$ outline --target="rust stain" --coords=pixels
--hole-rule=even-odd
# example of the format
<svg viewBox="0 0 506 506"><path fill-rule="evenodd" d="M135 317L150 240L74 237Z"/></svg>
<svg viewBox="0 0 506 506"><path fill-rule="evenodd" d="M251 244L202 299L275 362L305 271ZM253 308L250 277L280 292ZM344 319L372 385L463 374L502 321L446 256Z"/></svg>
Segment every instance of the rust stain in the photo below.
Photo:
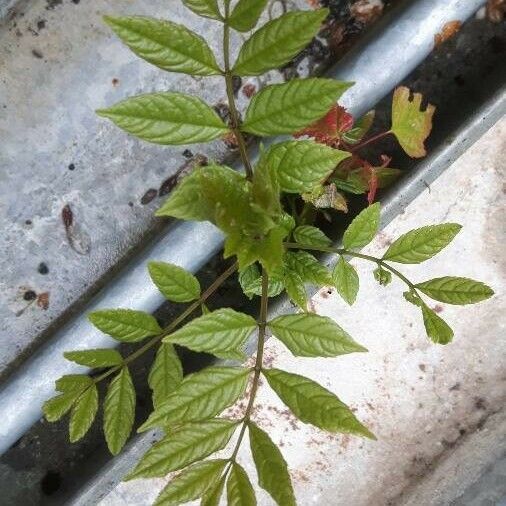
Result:
<svg viewBox="0 0 506 506"><path fill-rule="evenodd" d="M44 310L47 310L49 306L49 297L50 293L48 292L43 292L38 295L37 300L37 306Z"/></svg>
<svg viewBox="0 0 506 506"><path fill-rule="evenodd" d="M434 36L434 41L435 47L439 47L443 43L448 40L456 34L460 29L462 25L461 21L457 20L447 22L442 28L441 31Z"/></svg>

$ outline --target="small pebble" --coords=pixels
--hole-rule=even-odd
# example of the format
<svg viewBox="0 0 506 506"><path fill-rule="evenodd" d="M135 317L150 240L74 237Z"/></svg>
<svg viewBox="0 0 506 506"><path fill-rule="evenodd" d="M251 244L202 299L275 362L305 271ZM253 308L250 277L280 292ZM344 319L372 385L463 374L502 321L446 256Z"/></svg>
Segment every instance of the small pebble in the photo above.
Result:
<svg viewBox="0 0 506 506"><path fill-rule="evenodd" d="M33 290L28 290L24 293L23 297L25 301L31 301L35 299L36 299L37 295Z"/></svg>
<svg viewBox="0 0 506 506"><path fill-rule="evenodd" d="M44 275L48 274L49 270L47 264L43 262L41 262L38 267L38 272L43 275Z"/></svg>
<svg viewBox="0 0 506 506"><path fill-rule="evenodd" d="M72 171L75 169L75 165L76 164L72 163L70 165L69 163L68 169Z"/></svg>

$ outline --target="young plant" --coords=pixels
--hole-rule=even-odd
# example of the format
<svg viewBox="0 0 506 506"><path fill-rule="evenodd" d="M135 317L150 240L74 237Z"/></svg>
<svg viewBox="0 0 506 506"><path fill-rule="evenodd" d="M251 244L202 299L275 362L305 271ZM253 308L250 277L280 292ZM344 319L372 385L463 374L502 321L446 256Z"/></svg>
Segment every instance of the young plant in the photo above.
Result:
<svg viewBox="0 0 506 506"><path fill-rule="evenodd" d="M328 13L326 9L286 13L262 26L244 42L234 63L230 59L231 31L247 32L255 28L267 0L239 0L232 9L229 0L182 0L190 10L223 24L223 68L218 62L205 40L180 24L143 17L105 17L105 21L135 54L164 70L200 76L223 76L231 114L228 125L200 98L177 92L160 92L136 96L97 112L134 136L158 144L185 144L208 141L234 135L245 170L244 175L216 162L195 169L182 180L156 215L212 222L225 234L224 256L236 259L204 292L195 276L176 265L153 261L148 266L151 279L169 301L191 304L164 329L152 315L129 309L106 309L89 314L92 325L122 343L144 343L127 358L111 348L65 352L66 359L101 371L92 377L83 374L64 376L56 381L57 396L45 402L44 413L50 422L70 413L70 440L82 439L92 424L99 407L98 383L110 379L104 402L104 434L112 455L121 452L133 429L136 398L128 366L150 348L159 347L147 380L152 390L154 410L138 430L162 429L166 435L149 449L126 479L160 477L174 471L181 471L159 495L156 505L174 505L201 498L201 505L216 505L225 493L229 505L256 505L254 486L236 458L247 431L260 486L281 506L296 504L286 461L272 440L251 418L261 375L298 419L326 431L374 439L373 435L336 395L306 377L266 366L262 360L267 329L297 357L331 357L367 350L331 319L308 312L306 285L333 285L348 304L355 302L359 288L359 276L347 258L359 258L375 265L374 277L384 286L395 276L406 285L405 300L419 307L428 336L435 343L448 344L454 332L426 303L423 296L449 304L472 304L489 298L494 292L485 284L465 278L447 276L413 283L393 265L422 263L447 247L461 227L452 223L426 226L403 234L379 258L358 252L378 233L381 206L373 202L376 191L398 175L385 156L378 165L360 157L360 148L385 135L393 134L410 157L425 155L424 141L430 132L433 106L420 110L421 96L401 87L394 92L391 130L364 140L375 116L373 112L356 121L335 102L353 84L322 78L308 78L267 86L252 98L243 120L235 106L233 76L256 76L287 63L312 40ZM318 213L347 209L344 193L368 194L369 205L353 220L343 235L343 247L337 247L314 223ZM259 320L226 307L210 312L204 303L236 270L245 295L261 297ZM242 363L245 343L256 331L258 340L254 366L216 364L184 377L174 345ZM255 162L249 158L244 133L260 136L294 134L296 139L270 144ZM284 291L301 312L268 318L268 300ZM219 416L245 394L249 397L242 417ZM309 252L334 253L338 259L332 272ZM204 460L217 451L224 449L235 434L235 442L229 458Z"/></svg>

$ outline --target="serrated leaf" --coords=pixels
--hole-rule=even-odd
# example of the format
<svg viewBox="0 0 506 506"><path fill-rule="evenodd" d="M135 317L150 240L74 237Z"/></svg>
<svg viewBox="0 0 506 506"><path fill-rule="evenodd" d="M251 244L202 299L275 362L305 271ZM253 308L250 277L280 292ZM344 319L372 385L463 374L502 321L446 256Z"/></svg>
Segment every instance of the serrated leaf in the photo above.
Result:
<svg viewBox="0 0 506 506"><path fill-rule="evenodd" d="M172 22L143 16L117 17L105 16L104 20L124 43L138 56L164 70L202 76L216 75L221 73L213 53L204 39L184 26Z"/></svg>
<svg viewBox="0 0 506 506"><path fill-rule="evenodd" d="M132 472L127 475L126 480L141 478L161 477L173 471L179 470L195 462L203 459L215 452L224 448L232 436L239 422L225 419L213 419L201 422L190 423L171 433L155 444L146 452Z"/></svg>
<svg viewBox="0 0 506 506"><path fill-rule="evenodd" d="M217 0L182 0L184 5L191 10L197 14L203 17L207 17L212 19L221 20L222 18L218 5Z"/></svg>
<svg viewBox="0 0 506 506"><path fill-rule="evenodd" d="M261 14L265 8L268 0L239 0L232 12L228 21L229 25L236 30L242 32L246 32L252 30L257 24Z"/></svg>
<svg viewBox="0 0 506 506"><path fill-rule="evenodd" d="M328 268L321 263L311 254L305 251L291 251L285 254L285 261L286 269L294 272L306 283L310 283L317 286L328 285L332 285L333 282L331 274Z"/></svg>
<svg viewBox="0 0 506 506"><path fill-rule="evenodd" d="M336 433L349 433L374 439L374 435L360 423L350 409L331 392L312 380L299 375L276 369L268 369L262 371L269 384L279 397L302 422L311 424L321 429Z"/></svg>
<svg viewBox="0 0 506 506"><path fill-rule="evenodd" d="M269 85L264 88L253 97L246 112L245 120L241 127L243 131L262 136L293 133L323 116L328 110L352 84L329 79L319 78L307 78L305 79L294 79L286 83Z"/></svg>
<svg viewBox="0 0 506 506"><path fill-rule="evenodd" d="M256 506L257 503L254 490L248 477L244 469L234 461L231 468L227 483L227 506Z"/></svg>
<svg viewBox="0 0 506 506"><path fill-rule="evenodd" d="M424 143L432 128L432 117L435 111L435 107L429 103L425 111L420 110L422 98L421 93L414 93L411 101L410 98L411 91L407 87L401 86L394 91L392 107L392 124L391 131L396 137L404 151L410 156L416 158L422 157L426 155Z"/></svg>
<svg viewBox="0 0 506 506"><path fill-rule="evenodd" d="M157 498L153 506L176 506L197 499L205 494L205 492L217 483L228 461L226 460L211 460L195 464L183 471L164 488Z"/></svg>
<svg viewBox="0 0 506 506"><path fill-rule="evenodd" d="M80 350L65 352L63 354L66 359L81 365L93 368L100 368L121 365L124 360L118 351L113 349L90 349L88 350Z"/></svg>
<svg viewBox="0 0 506 506"><path fill-rule="evenodd" d="M257 472L259 486L268 492L274 500L280 506L296 506L292 485L286 462L277 446L273 442L268 435L256 425L250 421L248 425L250 445L251 451Z"/></svg>
<svg viewBox="0 0 506 506"><path fill-rule="evenodd" d="M447 276L436 278L414 285L426 295L435 300L446 303L458 305L473 304L488 299L494 294L493 290L484 283L463 277L454 277Z"/></svg>
<svg viewBox="0 0 506 506"><path fill-rule="evenodd" d="M364 136L368 132L372 125L375 117L375 111L371 110L363 116L357 120L351 129L343 133L343 139L346 143L351 144L355 144L359 142Z"/></svg>
<svg viewBox="0 0 506 506"><path fill-rule="evenodd" d="M81 439L87 433L95 418L99 406L98 391L96 386L93 382L84 392L79 395L72 409L69 425L69 430L70 442L73 443Z"/></svg>
<svg viewBox="0 0 506 506"><path fill-rule="evenodd" d="M165 337L163 341L177 344L198 352L207 352L224 359L235 359L240 360L244 359L244 354L241 350L246 340L256 327L256 321L250 316L233 310L229 308L222 308L194 319L175 332Z"/></svg>
<svg viewBox="0 0 506 506"><path fill-rule="evenodd" d="M185 377L177 390L168 396L166 400L159 405L144 424L139 428L140 432L156 427L161 427L195 421L204 420L215 416L238 400L244 393L250 371L244 368L234 367L211 366L203 370Z"/></svg>
<svg viewBox="0 0 506 506"><path fill-rule="evenodd" d="M300 11L287 13L267 23L252 35L242 46L233 69L234 75L247 76L253 76L260 75L270 70L278 68L287 63L308 44L317 33L322 22L328 14L328 9L320 9L315 11ZM320 116L329 110L330 104ZM250 4L253 0L246 0Z"/></svg>
<svg viewBox="0 0 506 506"><path fill-rule="evenodd" d="M373 275L375 279L380 285L385 286L386 286L391 283L392 279L392 274L390 271L386 270L380 265L373 271Z"/></svg>
<svg viewBox="0 0 506 506"><path fill-rule="evenodd" d="M364 209L353 220L344 233L343 238L343 244L346 249L355 249L360 248L369 244L376 234L378 230L380 218L380 207L379 203L375 203Z"/></svg>
<svg viewBox="0 0 506 506"><path fill-rule="evenodd" d="M291 301L304 311L308 310L307 296L302 278L295 272L290 270L286 270L284 275L283 282L286 292Z"/></svg>
<svg viewBox="0 0 506 506"><path fill-rule="evenodd" d="M72 374L70 375L65 375L56 380L55 385L57 391L62 392L81 392L94 381L87 375L81 374Z"/></svg>
<svg viewBox="0 0 506 506"><path fill-rule="evenodd" d="M100 330L117 340L123 342L137 342L147 337L159 334L162 330L153 316L147 313L141 311L125 309L112 309L108 310L99 310L88 314L88 318L91 323Z"/></svg>
<svg viewBox="0 0 506 506"><path fill-rule="evenodd" d="M250 300L254 296L261 296L262 292L262 279L260 271L256 265L252 264L242 271L239 275L239 282L244 293ZM284 289L282 273L277 273L277 275L269 276L268 297L274 297L280 294Z"/></svg>
<svg viewBox="0 0 506 506"><path fill-rule="evenodd" d="M42 409L46 419L50 422L54 422L60 419L70 411L76 400L81 394L86 389L93 385L93 381L89 376L83 375L67 375L60 378L56 381L56 389L61 393L46 401L43 405Z"/></svg>
<svg viewBox="0 0 506 506"><path fill-rule="evenodd" d="M462 228L461 225L453 223L446 223L437 225L427 226L412 230L403 235L393 242L383 256L383 259L395 262L409 264L415 264L420 263L432 257L448 245Z"/></svg>
<svg viewBox="0 0 506 506"><path fill-rule="evenodd" d="M448 324L431 309L426 304L422 303L421 306L424 324L428 337L435 343L444 345L450 343L452 340L454 335L453 331Z"/></svg>
<svg viewBox="0 0 506 506"><path fill-rule="evenodd" d="M135 96L119 102L108 108L96 110L98 115L109 119L122 129L139 138L152 143L166 145L176 145L205 142L219 138L228 132L228 128L213 109L198 97L181 93L169 92L159 92Z"/></svg>
<svg viewBox="0 0 506 506"><path fill-rule="evenodd" d="M135 413L136 395L131 376L127 367L123 367L119 373L110 383L108 387L104 403L104 432L107 444L110 451L113 455L117 455L122 449L130 435L134 421Z"/></svg>
<svg viewBox="0 0 506 506"><path fill-rule="evenodd" d="M280 186L276 171L272 169L271 165L268 161L267 155L264 151L261 156L259 161L255 169L252 182L252 195L255 203L272 216L278 216L283 212L280 200Z"/></svg>
<svg viewBox="0 0 506 506"><path fill-rule="evenodd" d="M332 357L355 352L363 352L368 351L353 340L350 335L332 320L327 317L310 313L279 316L268 323L268 327L277 338L286 345L295 356L312 357Z"/></svg>
<svg viewBox="0 0 506 506"><path fill-rule="evenodd" d="M148 269L152 280L163 295L169 300L175 302L189 302L199 298L201 291L200 284L196 277L185 269L176 265L164 262L158 262L152 261L148 263Z"/></svg>
<svg viewBox="0 0 506 506"><path fill-rule="evenodd" d="M332 172L341 161L350 156L350 153L341 151L310 141L286 141L271 146L265 155L266 161L271 171L276 175L282 190L289 193L300 193L309 192L321 184Z"/></svg>
<svg viewBox="0 0 506 506"><path fill-rule="evenodd" d="M302 245L315 246L330 246L332 242L319 228L312 226L307 225L303 225L296 228L293 233L293 236L296 242Z"/></svg>
<svg viewBox="0 0 506 506"><path fill-rule="evenodd" d="M177 389L181 382L183 377L183 372L181 362L171 343L162 343L159 348L149 374L148 379L149 385L153 392L153 404L155 409L173 392Z"/></svg>
<svg viewBox="0 0 506 506"><path fill-rule="evenodd" d="M359 277L354 267L341 256L335 266L333 272L333 279L334 285L341 296L350 306L355 302L359 288Z"/></svg>

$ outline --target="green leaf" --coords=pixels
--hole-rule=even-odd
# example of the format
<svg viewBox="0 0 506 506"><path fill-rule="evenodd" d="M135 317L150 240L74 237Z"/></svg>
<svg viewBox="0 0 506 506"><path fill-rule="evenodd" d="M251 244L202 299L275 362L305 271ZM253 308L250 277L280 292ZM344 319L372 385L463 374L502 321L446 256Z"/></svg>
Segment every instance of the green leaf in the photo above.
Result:
<svg viewBox="0 0 506 506"><path fill-rule="evenodd" d="M307 225L303 225L296 228L293 233L293 236L296 242L302 245L315 246L330 246L332 242L319 228L312 226Z"/></svg>
<svg viewBox="0 0 506 506"><path fill-rule="evenodd" d="M70 442L73 443L81 439L87 433L95 418L98 408L99 403L98 396L98 391L96 386L93 382L84 392L79 395L72 409L69 426Z"/></svg>
<svg viewBox="0 0 506 506"><path fill-rule="evenodd" d="M305 251L291 251L285 254L285 260L286 268L296 273L301 278L303 282L310 283L317 286L328 285L332 285L333 282L331 274L328 268L321 263L311 254Z"/></svg>
<svg viewBox="0 0 506 506"><path fill-rule="evenodd" d="M228 128L213 109L197 97L181 93L169 92L159 92L131 97L105 109L100 109L96 111L98 115L112 120L118 127L139 138L149 142L165 145L176 145L205 142L219 138L228 132Z"/></svg>
<svg viewBox="0 0 506 506"><path fill-rule="evenodd" d="M144 424L139 428L140 432L156 427L179 424L187 422L204 420L215 416L237 401L244 393L250 371L244 368L236 367L229 367L213 366L186 376L177 390L168 396L155 410Z"/></svg>
<svg viewBox="0 0 506 506"><path fill-rule="evenodd" d="M98 368L122 365L123 359L119 352L113 349L90 349L88 350L80 350L64 352L64 357L68 360L84 366L87 366L93 368Z"/></svg>
<svg viewBox="0 0 506 506"><path fill-rule="evenodd" d="M183 471L164 488L157 498L153 506L176 506L202 497L210 488L217 484L228 460L211 460L195 464Z"/></svg>
<svg viewBox="0 0 506 506"><path fill-rule="evenodd" d="M222 494L224 490L226 479L226 475L223 475L219 481L219 482L215 484L209 488L207 490L203 495L199 506L219 506Z"/></svg>
<svg viewBox="0 0 506 506"><path fill-rule="evenodd" d="M351 144L355 144L359 142L364 136L368 132L372 125L375 117L375 111L371 110L363 116L356 121L352 129L348 131L343 133L343 139L346 143Z"/></svg>
<svg viewBox="0 0 506 506"><path fill-rule="evenodd" d="M269 85L264 88L252 98L246 113L245 120L241 127L243 131L262 136L267 136L279 134L289 134L297 131L325 115L328 110L352 84L329 79L319 78L308 78L306 79L294 79L286 83Z"/></svg>
<svg viewBox="0 0 506 506"><path fill-rule="evenodd" d="M411 91L407 87L401 86L394 91L392 107L392 124L391 131L396 137L404 151L410 156L416 158L422 157L426 155L424 143L432 128L432 117L435 111L435 107L429 103L425 111L420 110L422 98L421 93L414 93L412 101L410 98Z"/></svg>
<svg viewBox="0 0 506 506"><path fill-rule="evenodd" d="M257 24L261 14L265 8L268 0L239 0L236 5L228 21L229 25L236 30L242 32L246 32L252 30Z"/></svg>
<svg viewBox="0 0 506 506"><path fill-rule="evenodd" d="M104 404L104 432L107 444L110 451L113 455L117 455L122 449L130 435L134 421L135 413L136 395L131 376L127 367L123 367L119 373L109 384Z"/></svg>
<svg viewBox="0 0 506 506"><path fill-rule="evenodd" d="M148 263L148 269L152 280L163 295L169 300L175 302L189 302L199 298L201 291L200 285L196 277L186 270L176 265L168 263L152 261Z"/></svg>
<svg viewBox="0 0 506 506"><path fill-rule="evenodd" d="M414 285L426 295L435 300L446 303L458 305L473 304L488 299L494 294L493 290L484 283L463 277L453 277L448 276L444 277L436 278Z"/></svg>
<svg viewBox="0 0 506 506"><path fill-rule="evenodd" d="M239 275L239 282L244 293L250 300L254 296L261 296L262 292L262 281L261 274L256 264L252 264L242 271ZM284 289L282 273L274 276L269 276L268 297L274 297L280 294Z"/></svg>
<svg viewBox="0 0 506 506"><path fill-rule="evenodd" d="M210 48L204 39L184 26L171 22L142 16L122 17L115 17L105 16L104 20L113 30L120 39L138 56L164 70L184 73L192 75L205 76L221 74L221 71Z"/></svg>
<svg viewBox="0 0 506 506"><path fill-rule="evenodd" d="M208 352L220 358L243 360L245 355L241 350L246 340L256 327L256 321L250 316L233 310L229 308L222 308L194 319L175 332L165 337L163 341L177 344L199 352Z"/></svg>
<svg viewBox="0 0 506 506"><path fill-rule="evenodd" d="M277 446L273 442L268 435L256 425L250 421L248 425L250 445L251 451L256 468L258 477L258 483L260 487L267 491L279 506L296 506L292 485L286 462Z"/></svg>
<svg viewBox="0 0 506 506"><path fill-rule="evenodd" d="M93 382L91 378L87 375L81 374L73 374L69 375L65 375L58 379L55 383L56 390L60 392L76 392L80 393Z"/></svg>
<svg viewBox="0 0 506 506"><path fill-rule="evenodd" d="M336 433L349 433L374 439L374 435L358 421L350 409L331 392L315 382L302 376L276 369L268 369L262 371L271 387L281 399L302 422L311 424L321 429Z"/></svg>
<svg viewBox="0 0 506 506"><path fill-rule="evenodd" d="M334 285L341 296L350 306L355 302L359 288L359 277L354 267L341 256L335 266L333 272L333 277Z"/></svg>
<svg viewBox="0 0 506 506"><path fill-rule="evenodd" d="M244 469L238 464L235 461L232 465L227 483L227 506L256 506L257 503L254 490L248 477Z"/></svg>
<svg viewBox="0 0 506 506"><path fill-rule="evenodd" d="M423 301L416 291L410 289L410 290L403 292L403 296L405 300L414 305L421 308L424 303Z"/></svg>
<svg viewBox="0 0 506 506"><path fill-rule="evenodd" d="M183 375L182 365L178 356L174 349L173 345L169 343L162 343L157 352L156 357L149 373L148 380L149 385L153 392L153 404L156 409L171 393L175 391L182 381Z"/></svg>
<svg viewBox="0 0 506 506"><path fill-rule="evenodd" d="M462 228L461 225L453 223L446 223L437 225L427 226L412 230L403 235L393 242L383 256L383 259L395 262L409 264L415 264L420 263L432 257L448 245Z"/></svg>
<svg viewBox="0 0 506 506"><path fill-rule="evenodd" d="M195 462L203 459L215 452L224 448L232 436L239 422L222 419L214 419L201 422L191 423L171 433L155 444L146 452L133 471L127 475L126 480L141 478L161 477L173 471L179 470Z"/></svg>
<svg viewBox="0 0 506 506"><path fill-rule="evenodd" d="M115 339L122 342L137 342L147 337L159 334L163 331L153 316L147 313L141 311L125 309L112 309L110 310L100 310L88 314L88 318L93 325L103 332L109 335Z"/></svg>
<svg viewBox="0 0 506 506"><path fill-rule="evenodd" d="M300 11L287 13L267 23L258 30L245 42L240 51L232 72L236 75L245 76L255 76L280 67L287 63L308 44L317 33L322 22L328 14L328 9L321 9L314 11ZM246 2L252 3L252 0L246 0Z"/></svg>
<svg viewBox="0 0 506 506"><path fill-rule="evenodd" d="M257 165L254 172L252 184L252 193L255 203L272 216L277 216L283 213L280 201L280 186L278 180L278 176L275 170L273 170L265 152L263 152Z"/></svg>
<svg viewBox="0 0 506 506"><path fill-rule="evenodd" d="M306 141L287 141L272 145L265 155L267 164L272 172L276 174L282 190L291 193L298 193L309 192L322 183L332 172L341 161L350 156L350 153L340 151L308 140Z"/></svg>
<svg viewBox="0 0 506 506"><path fill-rule="evenodd" d="M332 357L355 352L363 352L368 350L358 344L338 325L330 318L310 313L280 316L269 322L268 326L274 335L287 346L295 356L312 357Z"/></svg>
<svg viewBox="0 0 506 506"><path fill-rule="evenodd" d="M375 279L380 285L385 286L386 286L391 283L392 279L392 274L390 271L386 270L380 265L373 271L373 275Z"/></svg>
<svg viewBox="0 0 506 506"><path fill-rule="evenodd" d="M217 0L182 0L184 5L200 16L218 20L223 19L218 6Z"/></svg>
<svg viewBox="0 0 506 506"><path fill-rule="evenodd" d="M448 324L431 309L426 304L422 303L421 306L424 324L428 337L435 343L444 345L450 343L452 340L454 335L453 331Z"/></svg>
<svg viewBox="0 0 506 506"><path fill-rule="evenodd" d="M378 230L380 218L380 207L379 203L375 203L366 208L355 217L344 233L343 238L343 244L346 249L356 249L365 246L371 242Z"/></svg>
<svg viewBox="0 0 506 506"><path fill-rule="evenodd" d="M287 294L291 301L299 307L306 312L308 309L307 296L302 278L295 271L287 270L284 276L283 283Z"/></svg>

